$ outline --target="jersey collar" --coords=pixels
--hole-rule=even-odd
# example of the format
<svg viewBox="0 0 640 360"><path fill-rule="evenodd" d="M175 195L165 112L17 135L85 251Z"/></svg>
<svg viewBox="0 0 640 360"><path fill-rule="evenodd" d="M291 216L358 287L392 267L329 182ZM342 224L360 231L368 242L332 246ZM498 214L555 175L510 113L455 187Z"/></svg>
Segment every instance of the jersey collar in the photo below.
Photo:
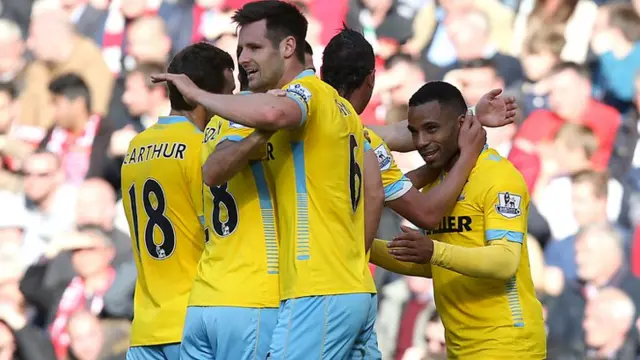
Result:
<svg viewBox="0 0 640 360"><path fill-rule="evenodd" d="M296 80L309 76L315 76L315 71L311 69L306 69L296 76L295 80Z"/></svg>
<svg viewBox="0 0 640 360"><path fill-rule="evenodd" d="M160 117L157 123L160 124L166 125L184 122L188 122L189 121L186 117L182 116L162 116L164 117Z"/></svg>

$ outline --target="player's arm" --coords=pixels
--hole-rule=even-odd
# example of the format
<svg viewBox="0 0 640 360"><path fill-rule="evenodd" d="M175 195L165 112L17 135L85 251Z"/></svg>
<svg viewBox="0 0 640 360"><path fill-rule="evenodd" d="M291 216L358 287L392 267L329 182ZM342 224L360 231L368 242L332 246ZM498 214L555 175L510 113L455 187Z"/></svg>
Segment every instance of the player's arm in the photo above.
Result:
<svg viewBox="0 0 640 360"><path fill-rule="evenodd" d="M377 158L369 143L365 141L364 165L363 176L364 200L365 224L365 250L369 251L379 225L385 198L385 194L382 183L381 175Z"/></svg>
<svg viewBox="0 0 640 360"><path fill-rule="evenodd" d="M423 235L410 229L403 227L403 233L394 239L390 245L392 254L397 260L432 264L472 277L507 280L514 276L518 268L527 226L527 211L529 199L526 186L521 177L514 175L496 177L484 200L485 246L479 247L466 247L434 241ZM505 205L504 194L510 193L512 203Z"/></svg>
<svg viewBox="0 0 640 360"><path fill-rule="evenodd" d="M432 277L431 272L431 264L418 264L411 262L405 262L395 259L389 252L388 241L375 238L371 247L370 262L389 271L400 274L410 276L418 276L430 278Z"/></svg>
<svg viewBox="0 0 640 360"><path fill-rule="evenodd" d="M308 114L311 94L305 87L299 84L291 85L286 91L286 96L281 97L268 94L255 94L229 95L209 93L199 88L184 74L169 74L165 73L152 76L154 82L168 81L174 84L187 101L199 104L216 114L228 120L253 128L270 131L275 131L281 129L292 129L297 128L303 124Z"/></svg>
<svg viewBox="0 0 640 360"><path fill-rule="evenodd" d="M475 166L479 155L485 148L486 134L480 123L474 119L472 114L468 112L461 127L459 140L460 148L460 155L458 160L441 183L425 192L421 192L414 188L410 189L407 193L397 199L388 202L387 206L412 223L424 229L431 229L437 227L443 217L452 210L471 172ZM434 181L437 176L433 169L423 166L408 175L416 188L421 188Z"/></svg>
<svg viewBox="0 0 640 360"><path fill-rule="evenodd" d="M247 166L251 160L260 160L263 156L265 148L271 133L256 131L245 127L239 131L222 132L219 136L214 151L210 154L202 168L202 179L207 186L218 186L224 184L236 174Z"/></svg>
<svg viewBox="0 0 640 360"><path fill-rule="evenodd" d="M393 124L385 125L368 125L367 127L379 135L392 151L403 152L408 152L416 150L412 140L411 134L408 130L408 120L404 120Z"/></svg>
<svg viewBox="0 0 640 360"><path fill-rule="evenodd" d="M519 115L515 97L498 97L502 93L502 89L494 89L487 93L481 98L476 106L470 108L476 115L482 125L488 127L501 127L513 123ZM395 124L375 126L370 126L387 144L392 151L402 152L406 152L415 150L410 133L407 127L408 122L406 120Z"/></svg>

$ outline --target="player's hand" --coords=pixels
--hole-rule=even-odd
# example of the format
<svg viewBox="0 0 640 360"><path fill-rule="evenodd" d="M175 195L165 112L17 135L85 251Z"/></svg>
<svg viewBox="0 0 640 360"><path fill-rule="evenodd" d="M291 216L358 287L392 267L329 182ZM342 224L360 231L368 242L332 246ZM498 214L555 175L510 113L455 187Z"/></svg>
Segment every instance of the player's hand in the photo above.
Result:
<svg viewBox="0 0 640 360"><path fill-rule="evenodd" d="M426 264L430 263L434 248L433 240L417 231L403 225L401 226L402 233L396 236L392 241L388 243L389 251L392 256L399 261L412 262L420 264Z"/></svg>
<svg viewBox="0 0 640 360"><path fill-rule="evenodd" d="M462 156L468 154L476 158L477 158L482 151L486 143L486 131L470 109L465 115L463 122L460 129L458 141L461 153Z"/></svg>
<svg viewBox="0 0 640 360"><path fill-rule="evenodd" d="M184 74L178 74L162 73L160 74L155 74L151 75L151 79L153 83L157 83L164 82L170 83L174 85L182 95L187 102L191 105L195 105L198 101L195 101L197 94L200 90L197 86L189 77Z"/></svg>
<svg viewBox="0 0 640 360"><path fill-rule="evenodd" d="M287 94L285 90L281 89L272 89L267 91L267 94L279 97L286 97Z"/></svg>
<svg viewBox="0 0 640 360"><path fill-rule="evenodd" d="M502 97L498 96L502 93L502 89L495 89L482 96L476 106L476 114L478 119L484 126L491 127L501 127L513 123L516 119L518 115L518 108L515 97Z"/></svg>

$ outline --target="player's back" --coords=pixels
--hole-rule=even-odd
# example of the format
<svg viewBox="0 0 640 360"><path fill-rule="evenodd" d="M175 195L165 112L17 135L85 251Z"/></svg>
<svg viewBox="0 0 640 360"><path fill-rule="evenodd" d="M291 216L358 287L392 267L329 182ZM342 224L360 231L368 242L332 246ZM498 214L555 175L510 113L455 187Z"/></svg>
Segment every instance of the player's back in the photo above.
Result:
<svg viewBox="0 0 640 360"><path fill-rule="evenodd" d="M514 276L506 281L489 279L473 278L436 266L432 267L436 303L447 332L447 348L451 355L462 358L483 355L498 359L512 358L516 355L523 359L543 359L546 351L544 326L541 304L537 300L530 272L526 233L526 224L529 196L525 182L518 170L506 159L501 157L494 149L486 149L480 156L452 212L444 218L437 228L427 233L435 240L465 247L487 246L492 241L503 239L522 244L519 265Z"/></svg>
<svg viewBox="0 0 640 360"><path fill-rule="evenodd" d="M273 201L261 161L252 161L249 165L236 174L224 184L219 186L203 187L203 203L207 240L204 252L199 264L189 304L191 306L223 306L261 308L275 308L279 307L278 244ZM216 116L209 123L205 129L205 136L201 154L201 160L203 164L221 141L238 141L250 135L254 130L228 121Z"/></svg>
<svg viewBox="0 0 640 360"><path fill-rule="evenodd" d="M135 292L131 345L138 346L180 342L189 294L192 286L197 264L204 246L204 232L199 217L202 212L200 155L203 133L185 117L163 117L154 125L136 136L131 142L122 167L123 204L129 225L138 274Z"/></svg>
<svg viewBox="0 0 640 360"><path fill-rule="evenodd" d="M364 235L364 215L362 193L362 168L365 143L363 128L358 116L348 101L340 97L333 88L319 79L311 72L306 71L285 87L289 97L297 101L303 110L304 122L299 129L278 132L271 138L272 152L267 162L269 175L275 180L278 220L281 241L280 278L283 299L317 295L360 293L367 292L363 272L365 262Z"/></svg>

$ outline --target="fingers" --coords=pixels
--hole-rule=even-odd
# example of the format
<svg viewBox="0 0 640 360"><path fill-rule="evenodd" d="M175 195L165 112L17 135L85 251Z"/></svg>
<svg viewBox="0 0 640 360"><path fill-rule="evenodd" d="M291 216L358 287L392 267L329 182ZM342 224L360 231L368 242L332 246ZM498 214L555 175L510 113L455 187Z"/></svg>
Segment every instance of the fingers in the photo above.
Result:
<svg viewBox="0 0 640 360"><path fill-rule="evenodd" d="M511 96L504 98L504 100L507 110L511 110L519 108L518 107L515 97Z"/></svg>
<svg viewBox="0 0 640 360"><path fill-rule="evenodd" d="M419 232L409 227L404 225L400 225L401 230L405 233L418 233L419 235Z"/></svg>
<svg viewBox="0 0 640 360"><path fill-rule="evenodd" d="M386 245L390 248L413 248L415 245L414 241L401 239L398 239L391 241Z"/></svg>
<svg viewBox="0 0 640 360"><path fill-rule="evenodd" d="M502 89L501 89L497 88L499 89L494 89L488 92L487 95L490 99L493 99L500 95L502 93Z"/></svg>
<svg viewBox="0 0 640 360"><path fill-rule="evenodd" d="M400 248L393 248L395 249L390 249L389 252L391 255L395 257L400 256L418 256L418 252L414 249Z"/></svg>
<svg viewBox="0 0 640 360"><path fill-rule="evenodd" d="M269 90L267 93L271 95L282 97L286 96L286 91L281 89L271 89L273 90Z"/></svg>
<svg viewBox="0 0 640 360"><path fill-rule="evenodd" d="M407 255L399 256L393 255L394 258L399 261L406 262L420 263L422 262L420 257L415 255Z"/></svg>
<svg viewBox="0 0 640 360"><path fill-rule="evenodd" d="M169 79L168 75L167 73L164 73L160 74L153 74L151 75L151 79L152 83L156 83L168 81Z"/></svg>

